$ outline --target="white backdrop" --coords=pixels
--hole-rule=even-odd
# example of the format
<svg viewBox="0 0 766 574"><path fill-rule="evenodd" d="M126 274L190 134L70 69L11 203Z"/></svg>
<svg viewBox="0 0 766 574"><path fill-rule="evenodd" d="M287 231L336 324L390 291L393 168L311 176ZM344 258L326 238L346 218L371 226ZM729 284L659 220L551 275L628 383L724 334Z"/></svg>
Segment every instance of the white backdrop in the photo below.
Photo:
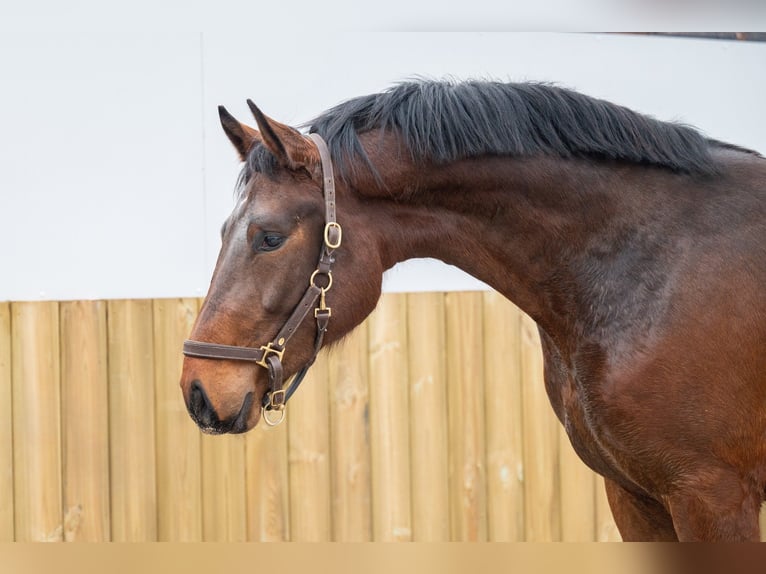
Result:
<svg viewBox="0 0 766 574"><path fill-rule="evenodd" d="M284 35L262 26L252 34L187 32L168 34L166 30L72 31L53 20L35 31L9 28L0 37L0 300L115 298L202 296L206 291L219 246L219 226L233 206L232 191L239 168L235 155L218 124L216 105L223 104L239 119L251 122L245 99L251 97L266 114L286 123L302 123L344 99L384 89L394 82L415 76L552 81L666 119L694 124L712 137L766 152L766 44L654 37L575 34L503 33L341 33ZM478 288L480 282L436 262L420 261L399 266L386 275L387 290L441 290Z"/></svg>

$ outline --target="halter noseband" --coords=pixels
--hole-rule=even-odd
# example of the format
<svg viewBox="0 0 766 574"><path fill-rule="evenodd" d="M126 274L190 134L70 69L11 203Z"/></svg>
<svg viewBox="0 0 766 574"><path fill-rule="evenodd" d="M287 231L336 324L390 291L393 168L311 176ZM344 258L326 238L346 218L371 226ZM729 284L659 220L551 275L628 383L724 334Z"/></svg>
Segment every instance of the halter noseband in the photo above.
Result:
<svg viewBox="0 0 766 574"><path fill-rule="evenodd" d="M331 157L326 142L317 134L313 133L308 136L313 140L320 154L323 178L323 189L325 204L325 224L319 261L309 280L309 285L301 300L277 335L267 344L259 348L234 346L186 340L183 346L183 355L197 358L231 360L252 362L268 370L269 388L264 395L261 408L264 419L269 426L277 425L284 419L286 403L302 381L320 350L331 315L331 308L326 306L325 295L332 285L331 267L335 260L332 253L341 245L342 230L336 219L335 186ZM283 372L282 361L287 343L313 308L317 327L313 352L311 358L298 372L287 389L283 389ZM280 412L280 418L271 421L265 413L271 410ZM317 285L318 279L324 286Z"/></svg>

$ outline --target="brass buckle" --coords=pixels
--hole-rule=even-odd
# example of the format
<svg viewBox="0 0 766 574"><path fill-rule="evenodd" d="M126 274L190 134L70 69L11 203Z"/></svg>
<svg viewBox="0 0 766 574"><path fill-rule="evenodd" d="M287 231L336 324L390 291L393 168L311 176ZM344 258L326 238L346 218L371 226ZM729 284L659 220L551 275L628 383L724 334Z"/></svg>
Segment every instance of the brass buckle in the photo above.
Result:
<svg viewBox="0 0 766 574"><path fill-rule="evenodd" d="M266 408L266 410L275 410L280 411L285 409L286 403L286 392L283 388L270 393L269 398L269 403Z"/></svg>
<svg viewBox="0 0 766 574"><path fill-rule="evenodd" d="M261 360L255 362L259 365L265 368L269 368L266 362L266 360L269 354L275 354L281 362L283 360L283 356L285 349L279 350L272 347L272 342L270 342L266 345L259 348L263 351L263 355Z"/></svg>
<svg viewBox="0 0 766 574"><path fill-rule="evenodd" d="M325 224L324 233L324 241L326 246L331 249L336 249L341 246L342 238L342 229L340 225L336 222L329 222ZM332 228L337 229L338 234L337 243L332 243L329 237L330 229L334 229Z"/></svg>

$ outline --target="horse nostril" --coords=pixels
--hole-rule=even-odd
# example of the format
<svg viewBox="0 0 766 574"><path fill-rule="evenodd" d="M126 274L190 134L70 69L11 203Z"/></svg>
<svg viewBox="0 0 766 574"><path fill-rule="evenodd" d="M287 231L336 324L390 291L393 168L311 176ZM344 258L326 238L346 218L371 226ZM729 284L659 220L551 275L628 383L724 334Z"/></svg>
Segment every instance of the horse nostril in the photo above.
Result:
<svg viewBox="0 0 766 574"><path fill-rule="evenodd" d="M199 380L195 380L191 382L190 394L190 398L189 402L191 407L196 411L203 407L208 401L204 389L203 389Z"/></svg>
<svg viewBox="0 0 766 574"><path fill-rule="evenodd" d="M194 380L191 385L188 409L192 417L199 426L205 428L213 428L219 424L219 420L199 380Z"/></svg>

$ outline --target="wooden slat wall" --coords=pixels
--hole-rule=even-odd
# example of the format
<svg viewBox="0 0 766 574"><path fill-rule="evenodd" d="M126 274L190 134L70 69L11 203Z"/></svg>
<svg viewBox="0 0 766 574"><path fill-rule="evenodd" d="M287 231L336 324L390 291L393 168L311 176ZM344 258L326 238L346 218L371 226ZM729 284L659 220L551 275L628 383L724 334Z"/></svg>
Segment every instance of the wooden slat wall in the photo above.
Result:
<svg viewBox="0 0 766 574"><path fill-rule="evenodd" d="M264 541L281 542L290 540L289 516L288 441L288 430L285 424L273 427L261 424L246 434L246 479L247 539L253 541Z"/></svg>
<svg viewBox="0 0 766 574"><path fill-rule="evenodd" d="M63 539L62 508L61 406L59 344L59 320L58 305L54 302L39 303L16 303L11 308L13 423L14 494L15 538L20 541L58 541Z"/></svg>
<svg viewBox="0 0 766 574"><path fill-rule="evenodd" d="M202 541L202 488L201 465L201 433L191 425L185 424L188 417L183 401L179 401L179 390L178 379L183 357L178 351L190 332L198 310L198 301L194 299L166 299L153 301L154 372L157 467L157 533L159 541Z"/></svg>
<svg viewBox="0 0 766 574"><path fill-rule="evenodd" d="M0 542L14 541L14 526L13 449L12 391L11 338L11 308L9 303L0 303Z"/></svg>
<svg viewBox="0 0 766 574"><path fill-rule="evenodd" d="M154 372L153 323L153 309L151 300L120 300L108 302L107 339L109 404L111 522L112 540L119 542L142 542L157 540L157 529Z"/></svg>
<svg viewBox="0 0 766 574"><path fill-rule="evenodd" d="M211 542L241 542L247 539L246 503L247 499L245 470L246 438L242 435L229 435L221 437L206 435L202 437L202 500L203 522L203 540Z"/></svg>
<svg viewBox="0 0 766 574"><path fill-rule="evenodd" d="M407 349L409 378L411 469L412 515L412 533L414 541L438 541L450 539L450 510L449 481L445 479L449 474L446 338L445 330L444 297L439 293L420 293L407 295L408 344Z"/></svg>
<svg viewBox="0 0 766 574"><path fill-rule="evenodd" d="M327 355L319 356L297 393L291 399L287 415L288 439L289 486L290 506L290 531L292 540L309 542L330 541L332 536L331 513L330 463L328 384L328 372Z"/></svg>
<svg viewBox="0 0 766 574"><path fill-rule="evenodd" d="M61 348L61 372L64 490L63 495L64 519L64 538L68 541L111 541L109 482L109 407L108 392L106 303L102 301L63 302L60 306L60 326Z"/></svg>
<svg viewBox="0 0 766 574"><path fill-rule="evenodd" d="M445 295L447 373L450 453L449 459L451 539L458 541L487 541L486 455L484 423L484 365L481 293L463 292L453 292Z"/></svg>
<svg viewBox="0 0 766 574"><path fill-rule="evenodd" d="M332 502L332 539L336 541L372 541L371 473L370 446L368 368L368 348L367 329L361 328L356 330L334 348L329 355L328 376L329 380Z"/></svg>
<svg viewBox="0 0 766 574"><path fill-rule="evenodd" d="M521 361L521 311L496 292L485 292L483 318L486 428L487 452L487 496L491 503L488 507L488 536L491 541L515 542L525 540L524 526L525 522L524 491L522 376Z"/></svg>
<svg viewBox="0 0 766 574"><path fill-rule="evenodd" d="M267 541L619 540L603 491L603 483L575 457L549 406L542 382L542 363L536 326L516 308L496 293L386 294L369 320L318 361L288 408L286 424L271 429L263 425L243 436L203 437L188 416L178 388L182 341L189 333L200 304L198 299L0 303L0 540L144 541Z"/></svg>
<svg viewBox="0 0 766 574"><path fill-rule="evenodd" d="M408 384L406 294L391 294L382 299L369 320L369 364L372 494L373 540L386 542L393 541L407 541L412 539L409 423L410 404Z"/></svg>

